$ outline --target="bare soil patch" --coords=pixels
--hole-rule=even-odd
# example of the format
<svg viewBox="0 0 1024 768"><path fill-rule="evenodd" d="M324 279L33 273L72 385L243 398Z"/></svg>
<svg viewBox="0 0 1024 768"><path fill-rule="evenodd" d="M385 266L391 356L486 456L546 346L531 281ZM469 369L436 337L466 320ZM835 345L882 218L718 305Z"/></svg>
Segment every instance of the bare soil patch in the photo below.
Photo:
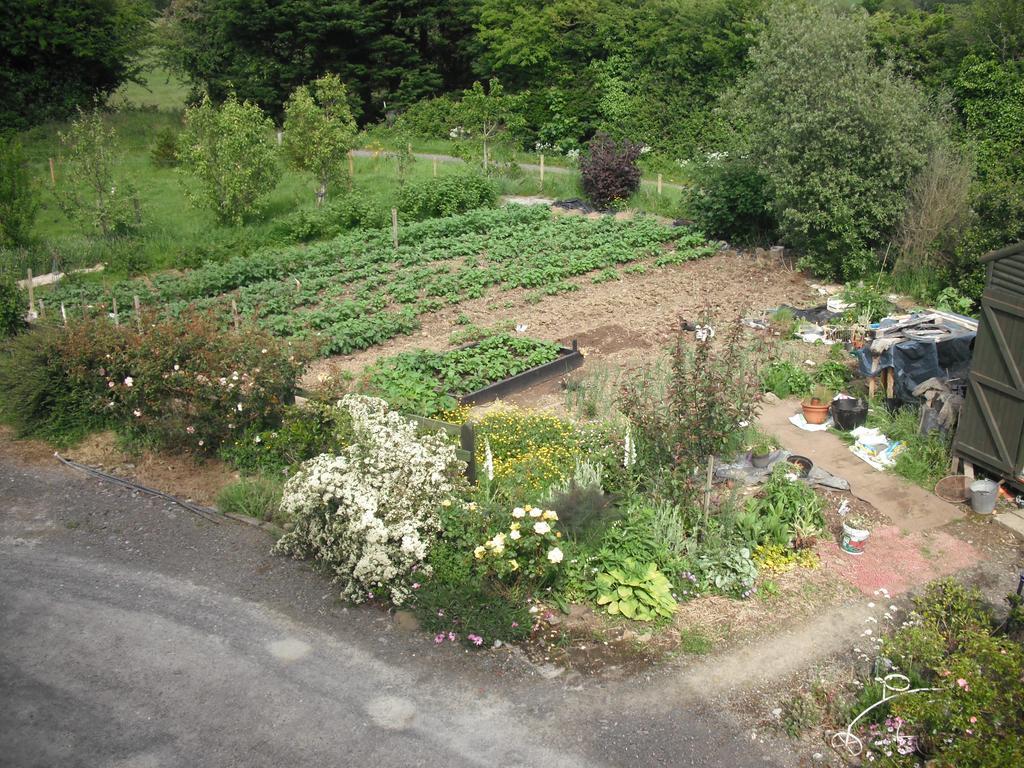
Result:
<svg viewBox="0 0 1024 768"><path fill-rule="evenodd" d="M527 290L498 291L424 317L421 332L397 338L351 355L333 357L313 363L303 381L312 387L322 373L340 371L354 374L381 357L419 348L441 350L449 348L449 335L461 326L455 319L464 314L475 325L486 326L509 320L526 326L525 333L535 337L568 343L577 338L592 358L620 364L643 358L651 350L663 347L672 341L680 319L695 320L707 309L716 321L728 320L788 303L803 306L818 299L803 275L787 268L781 261L767 258L757 259L748 254L726 251L704 259L651 270L641 275L620 273L620 279L595 285L587 275L574 279L580 290L537 299L535 294Z"/></svg>

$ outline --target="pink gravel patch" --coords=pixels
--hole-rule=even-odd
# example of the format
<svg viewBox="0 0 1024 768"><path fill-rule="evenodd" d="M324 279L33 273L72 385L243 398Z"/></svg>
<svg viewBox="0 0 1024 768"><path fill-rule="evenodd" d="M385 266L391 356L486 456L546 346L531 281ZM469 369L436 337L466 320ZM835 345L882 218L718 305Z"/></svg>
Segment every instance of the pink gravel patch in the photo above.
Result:
<svg viewBox="0 0 1024 768"><path fill-rule="evenodd" d="M984 558L972 545L941 531L923 531L903 535L896 526L881 526L872 530L863 555L855 556L844 553L834 541L822 542L816 547L824 565L865 594L870 596L883 587L892 596L972 565Z"/></svg>

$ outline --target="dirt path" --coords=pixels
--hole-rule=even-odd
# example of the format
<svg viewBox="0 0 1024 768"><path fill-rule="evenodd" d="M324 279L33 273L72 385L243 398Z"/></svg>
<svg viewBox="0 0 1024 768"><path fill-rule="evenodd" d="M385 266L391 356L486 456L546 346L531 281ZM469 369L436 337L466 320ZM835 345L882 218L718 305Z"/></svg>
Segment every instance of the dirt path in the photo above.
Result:
<svg viewBox="0 0 1024 768"><path fill-rule="evenodd" d="M414 157L418 159L448 163L465 164L465 160L450 155L431 153L413 153ZM545 165L545 172L560 175L574 174L579 172L575 169L555 165ZM350 152L353 156L365 158L381 155L387 156L394 153L388 152L379 153L373 150L357 149ZM539 173L541 165L537 164L520 162L517 167L525 170ZM663 188L669 188L677 190L685 189L683 185L662 181ZM650 179L642 179L641 184L656 186L658 181Z"/></svg>

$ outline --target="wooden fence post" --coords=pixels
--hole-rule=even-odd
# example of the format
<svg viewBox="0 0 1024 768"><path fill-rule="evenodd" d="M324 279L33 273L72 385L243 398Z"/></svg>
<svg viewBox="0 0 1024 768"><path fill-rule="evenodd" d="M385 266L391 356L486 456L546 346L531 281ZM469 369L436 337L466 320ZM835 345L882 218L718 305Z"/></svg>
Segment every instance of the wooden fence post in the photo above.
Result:
<svg viewBox="0 0 1024 768"><path fill-rule="evenodd" d="M28 306L30 316L34 311L35 306L34 303L34 288L32 271L29 267L27 270Z"/></svg>
<svg viewBox="0 0 1024 768"><path fill-rule="evenodd" d="M393 246L396 250L399 246L398 225L398 215L397 208L391 208L392 228L392 234Z"/></svg>
<svg viewBox="0 0 1024 768"><path fill-rule="evenodd" d="M112 312L114 324L115 326L119 326L119 318L117 302L116 295L112 299Z"/></svg>
<svg viewBox="0 0 1024 768"><path fill-rule="evenodd" d="M438 162L436 158L437 157L433 158L432 166L433 172L433 177L437 178L437 172Z"/></svg>
<svg viewBox="0 0 1024 768"><path fill-rule="evenodd" d="M133 300L133 306L138 330L141 334L142 328L141 304L138 295L134 295Z"/></svg>
<svg viewBox="0 0 1024 768"><path fill-rule="evenodd" d="M545 160L544 155L542 152L539 157L539 163L540 189L543 189L545 170Z"/></svg>
<svg viewBox="0 0 1024 768"><path fill-rule="evenodd" d="M43 319L45 315L45 310L44 303L42 297L38 301L39 311L39 315L40 319Z"/></svg>
<svg viewBox="0 0 1024 768"><path fill-rule="evenodd" d="M61 315L64 327L67 328L67 315L64 303L62 302L60 306Z"/></svg>
<svg viewBox="0 0 1024 768"><path fill-rule="evenodd" d="M52 157L49 158L49 165L51 181L51 185L55 187L56 183L55 172L55 165L54 161Z"/></svg>
<svg viewBox="0 0 1024 768"><path fill-rule="evenodd" d="M657 176L657 193L660 197L662 194L663 185L662 178L662 174L659 173Z"/></svg>
<svg viewBox="0 0 1024 768"><path fill-rule="evenodd" d="M283 140L283 131L279 129L276 133L277 145L281 147Z"/></svg>
<svg viewBox="0 0 1024 768"><path fill-rule="evenodd" d="M354 175L354 161L352 151L351 153L351 149L348 153L348 164L349 174L350 180Z"/></svg>
<svg viewBox="0 0 1024 768"><path fill-rule="evenodd" d="M231 307L233 320L233 324L235 332L238 332L240 328L240 320L236 301L233 298L231 302Z"/></svg>
<svg viewBox="0 0 1024 768"><path fill-rule="evenodd" d="M469 456L467 463L467 478L470 484L476 484L477 479L475 455L475 429L472 422L468 421L462 425L460 432L460 447L464 450L468 452Z"/></svg>

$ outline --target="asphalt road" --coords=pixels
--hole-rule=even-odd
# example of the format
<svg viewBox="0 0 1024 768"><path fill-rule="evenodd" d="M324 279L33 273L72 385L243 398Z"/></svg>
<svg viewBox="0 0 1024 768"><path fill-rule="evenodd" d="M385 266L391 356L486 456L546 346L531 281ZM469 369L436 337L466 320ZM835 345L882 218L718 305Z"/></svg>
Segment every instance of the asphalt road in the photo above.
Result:
<svg viewBox="0 0 1024 768"><path fill-rule="evenodd" d="M272 556L264 533L236 523L211 524L178 507L83 477L68 469L21 465L0 459L0 766L151 768L170 766L499 766L765 766L785 763L698 695L684 696L648 674L624 680L593 680L564 675L548 679L514 652L469 652L453 646L435 647L429 637L403 627L379 608L340 605L330 584L304 564Z"/></svg>

